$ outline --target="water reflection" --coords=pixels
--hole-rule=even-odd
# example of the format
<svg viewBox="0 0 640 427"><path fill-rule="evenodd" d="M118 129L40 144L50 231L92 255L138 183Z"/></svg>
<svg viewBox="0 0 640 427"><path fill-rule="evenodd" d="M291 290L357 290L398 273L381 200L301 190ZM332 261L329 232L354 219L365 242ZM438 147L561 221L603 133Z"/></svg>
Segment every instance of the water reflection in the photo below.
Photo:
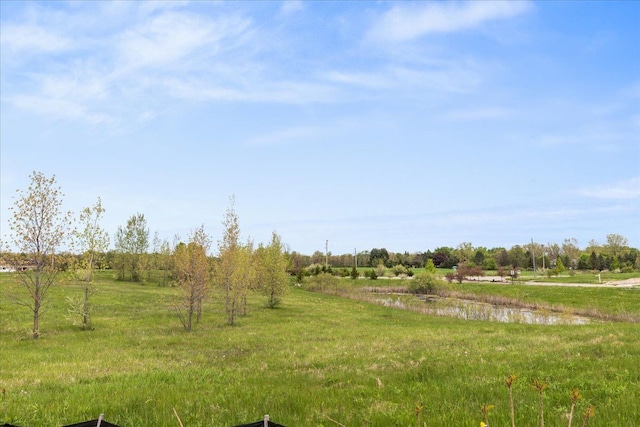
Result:
<svg viewBox="0 0 640 427"><path fill-rule="evenodd" d="M474 301L454 298L428 297L418 297L425 303L418 307L398 297L390 297L377 300L383 305L404 309L411 309L419 311L425 314L454 317L458 319L491 321L507 323L517 323L547 325L581 325L591 322L588 318L574 315L515 307L500 306Z"/></svg>

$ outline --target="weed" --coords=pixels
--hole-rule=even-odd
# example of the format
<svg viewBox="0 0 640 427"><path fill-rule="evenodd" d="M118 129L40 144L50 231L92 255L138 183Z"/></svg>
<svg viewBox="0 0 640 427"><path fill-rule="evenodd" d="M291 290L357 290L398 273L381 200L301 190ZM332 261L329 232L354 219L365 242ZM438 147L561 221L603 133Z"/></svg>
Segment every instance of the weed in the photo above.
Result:
<svg viewBox="0 0 640 427"><path fill-rule="evenodd" d="M512 386L514 382L517 378L517 375L513 374L511 374L505 379L505 383L508 389L509 397L510 410L511 422L512 427L515 427L515 413L513 395L513 391Z"/></svg>
<svg viewBox="0 0 640 427"><path fill-rule="evenodd" d="M544 391L547 387L547 383L539 379L533 378L531 386L538 392L539 400L540 427L544 427L544 416L543 399L543 395Z"/></svg>

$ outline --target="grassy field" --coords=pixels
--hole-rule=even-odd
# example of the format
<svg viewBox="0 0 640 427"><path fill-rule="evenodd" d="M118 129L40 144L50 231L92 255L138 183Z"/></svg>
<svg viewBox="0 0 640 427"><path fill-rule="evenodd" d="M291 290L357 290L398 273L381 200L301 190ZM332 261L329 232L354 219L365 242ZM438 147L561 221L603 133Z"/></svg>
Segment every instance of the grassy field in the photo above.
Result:
<svg viewBox="0 0 640 427"><path fill-rule="evenodd" d="M260 419L268 413L273 421L289 426L478 426L482 404L496 405L488 417L492 425L510 425L507 391L503 381L512 372L519 376L514 386L517 426L539 426L537 393L529 386L533 377L548 382L544 397L546 426L566 426L570 390L577 386L584 397L577 406L580 413L589 405L596 406L596 414L589 426L637 426L640 422L640 325L626 322L600 322L578 326L544 326L482 322L430 316L292 288L279 309L266 309L261 295L250 298L248 314L233 327L224 326L223 307L215 295L207 305L201 322L190 334L184 331L171 309L172 288L117 282L104 275L98 284L100 291L93 297L95 330L82 332L67 316L67 297L79 295L80 290L71 284L52 289L41 325L42 338L30 339L30 318L27 310L9 303L5 293L13 287L10 275L0 276L3 293L0 303L0 421L25 426L56 426L98 417L103 412L109 421L125 426L179 426L172 409L176 410L185 426L230 426ZM595 306L600 309L640 314L640 290L538 286L462 284L461 289L469 292L501 294L578 307ZM417 416L416 405L425 407Z"/></svg>

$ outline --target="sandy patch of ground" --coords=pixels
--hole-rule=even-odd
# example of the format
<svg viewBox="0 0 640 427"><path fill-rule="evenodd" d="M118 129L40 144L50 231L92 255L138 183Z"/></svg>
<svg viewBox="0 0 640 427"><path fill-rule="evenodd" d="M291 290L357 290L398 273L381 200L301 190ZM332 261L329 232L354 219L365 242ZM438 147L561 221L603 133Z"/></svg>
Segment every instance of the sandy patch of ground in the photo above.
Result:
<svg viewBox="0 0 640 427"><path fill-rule="evenodd" d="M630 278L630 279L614 281L609 281L597 284L581 283L561 283L539 282L532 281L518 282L526 285L545 286L554 286L577 287L607 287L630 288L637 286L640 286L640 278ZM482 282L503 283L507 284L511 283L510 278L502 278L498 276L484 276L475 280L469 280L472 282L480 281Z"/></svg>
<svg viewBox="0 0 640 427"><path fill-rule="evenodd" d="M606 282L607 285L619 287L632 287L640 285L640 278L631 278L629 279L617 281L612 281Z"/></svg>

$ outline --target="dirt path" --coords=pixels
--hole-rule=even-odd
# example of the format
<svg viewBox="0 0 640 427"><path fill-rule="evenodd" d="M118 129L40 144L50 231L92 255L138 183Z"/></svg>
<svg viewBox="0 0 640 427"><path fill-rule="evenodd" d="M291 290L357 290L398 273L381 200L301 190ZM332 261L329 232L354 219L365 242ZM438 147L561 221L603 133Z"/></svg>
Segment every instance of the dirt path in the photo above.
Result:
<svg viewBox="0 0 640 427"><path fill-rule="evenodd" d="M520 284L539 286L552 286L575 287L603 287L626 288L632 288L636 286L640 286L640 278L630 278L630 279L614 281L609 281L597 284L587 283L563 283L541 282L532 281L518 282ZM505 279L504 280L497 276L487 276L480 279L482 280L474 280L469 282L475 282L482 281L480 282L502 283L509 284L511 280Z"/></svg>

